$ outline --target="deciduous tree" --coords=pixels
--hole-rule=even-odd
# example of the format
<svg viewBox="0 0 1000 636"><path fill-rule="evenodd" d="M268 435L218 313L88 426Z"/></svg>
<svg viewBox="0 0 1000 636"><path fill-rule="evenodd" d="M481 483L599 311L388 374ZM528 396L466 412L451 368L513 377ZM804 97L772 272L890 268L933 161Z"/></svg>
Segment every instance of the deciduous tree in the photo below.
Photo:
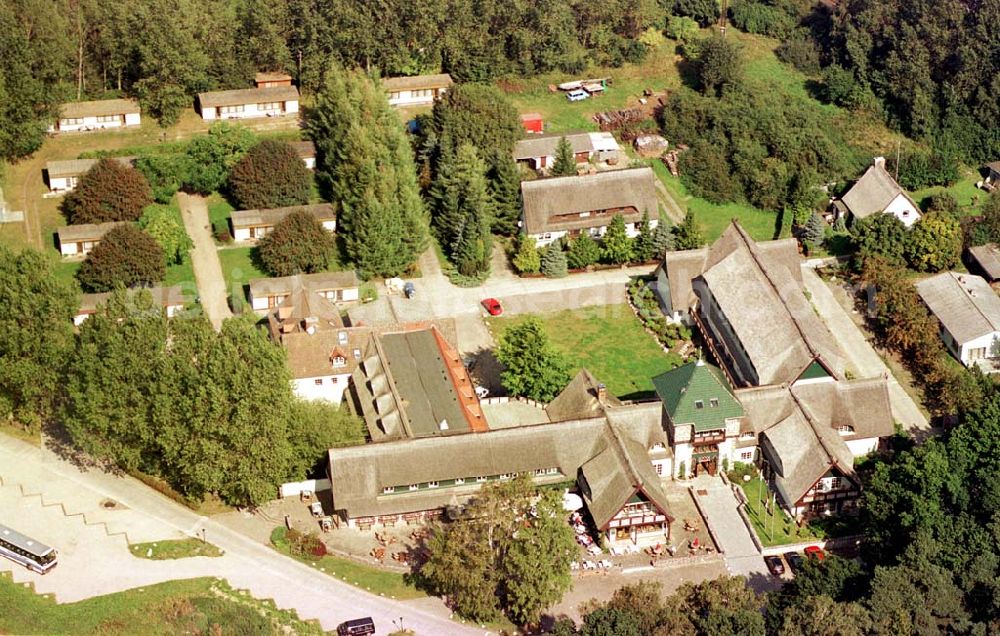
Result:
<svg viewBox="0 0 1000 636"><path fill-rule="evenodd" d="M114 221L135 221L139 219L144 208L152 202L150 186L141 172L123 165L114 159L105 158L100 160L82 176L76 188L66 196L63 202L63 210L71 224L100 223Z"/></svg>
<svg viewBox="0 0 1000 636"><path fill-rule="evenodd" d="M196 192L206 194L222 189L228 178L230 170L256 143L256 137L252 131L242 126L218 121L210 127L207 135L197 136L189 143L185 151L193 165L186 185Z"/></svg>
<svg viewBox="0 0 1000 636"><path fill-rule="evenodd" d="M152 285L163 279L166 269L166 261L164 251L151 235L132 224L122 224L108 231L97 246L89 253L77 273L77 277L84 289L91 292L107 292L118 286Z"/></svg>
<svg viewBox="0 0 1000 636"><path fill-rule="evenodd" d="M73 347L72 319L78 307L77 291L71 283L56 275L52 260L33 250L14 251L5 245L0 245L0 367L0 418L11 418L25 428L34 430L52 417L62 395L64 369Z"/></svg>
<svg viewBox="0 0 1000 636"><path fill-rule="evenodd" d="M159 245L163 251L168 265L181 264L187 257L188 253L193 247L193 243L186 230L176 208L159 205L152 205L147 207L139 221L139 227L150 235Z"/></svg>
<svg viewBox="0 0 1000 636"><path fill-rule="evenodd" d="M919 219L910 231L906 247L906 258L911 267L919 271L935 272L951 268L960 261L963 238L961 226L957 218L948 213L936 212L929 212Z"/></svg>
<svg viewBox="0 0 1000 636"><path fill-rule="evenodd" d="M702 92L713 95L720 96L738 87L742 81L744 61L743 52L738 42L731 38L725 38L717 35L711 36L700 43L697 61L697 71Z"/></svg>
<svg viewBox="0 0 1000 636"><path fill-rule="evenodd" d="M241 209L264 209L307 204L309 200L312 179L311 174L297 153L289 144L274 140L264 140L249 149L243 157L232 166L228 180L231 194Z"/></svg>
<svg viewBox="0 0 1000 636"><path fill-rule="evenodd" d="M529 318L523 322L507 328L501 336L496 356L504 369L500 377L504 387L511 395L528 397L537 401L548 402L568 383L569 377L566 365L559 354L553 349L539 321L534 318Z"/></svg>
<svg viewBox="0 0 1000 636"><path fill-rule="evenodd" d="M335 256L336 244L334 236L322 226L315 216L303 209L292 212L275 225L274 229L258 243L257 252L261 263L271 276L286 276L302 273L313 273L326 270Z"/></svg>
<svg viewBox="0 0 1000 636"><path fill-rule="evenodd" d="M909 236L907 229L900 220L891 214L875 214L860 220L856 220L851 227L856 250L854 263L856 267L861 267L866 260L873 256L878 256L895 265L900 265L904 263L904 256L908 248Z"/></svg>

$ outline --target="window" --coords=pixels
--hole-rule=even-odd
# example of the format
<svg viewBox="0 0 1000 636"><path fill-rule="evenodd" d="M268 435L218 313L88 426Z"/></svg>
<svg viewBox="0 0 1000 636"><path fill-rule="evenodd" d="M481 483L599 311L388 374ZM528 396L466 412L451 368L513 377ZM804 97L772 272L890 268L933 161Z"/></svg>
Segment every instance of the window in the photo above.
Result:
<svg viewBox="0 0 1000 636"><path fill-rule="evenodd" d="M395 487L390 486L388 487L384 487L383 490L383 494L390 494L394 492L395 491Z"/></svg>
<svg viewBox="0 0 1000 636"><path fill-rule="evenodd" d="M83 118L68 118L60 120L60 126L80 125L83 124Z"/></svg>
<svg viewBox="0 0 1000 636"><path fill-rule="evenodd" d="M280 102L270 102L266 103L257 103L257 110L259 111L276 110L280 109Z"/></svg>
<svg viewBox="0 0 1000 636"><path fill-rule="evenodd" d="M552 237L551 233L547 232L542 234L542 239L544 240L548 240L552 238Z"/></svg>
<svg viewBox="0 0 1000 636"><path fill-rule="evenodd" d="M510 479L515 475L512 473L504 473L499 475L499 479L503 480Z"/></svg>
<svg viewBox="0 0 1000 636"><path fill-rule="evenodd" d="M848 425L842 425L837 427L838 432L845 435L849 435L855 432L855 430L852 426Z"/></svg>
<svg viewBox="0 0 1000 636"><path fill-rule="evenodd" d="M465 479L463 478L457 478L454 480L454 484L457 485L461 485L465 483Z"/></svg>
<svg viewBox="0 0 1000 636"><path fill-rule="evenodd" d="M66 186L68 189L75 188L78 182L78 177L73 176L66 178Z"/></svg>
<svg viewBox="0 0 1000 636"><path fill-rule="evenodd" d="M353 351L353 355L355 360L360 360L361 354L361 350L357 348L356 347Z"/></svg>
<svg viewBox="0 0 1000 636"><path fill-rule="evenodd" d="M546 469L546 473L550 475L554 475L559 473L559 469L557 467L554 467Z"/></svg>
<svg viewBox="0 0 1000 636"><path fill-rule="evenodd" d="M390 100L398 100L400 97L400 92L391 92L390 95Z"/></svg>
<svg viewBox="0 0 1000 636"><path fill-rule="evenodd" d="M332 365L335 367L342 367L346 365L346 359L342 356L336 356L332 358Z"/></svg>
<svg viewBox="0 0 1000 636"><path fill-rule="evenodd" d="M119 121L120 117L119 115L106 115L102 116L97 116L97 123L110 123Z"/></svg>
<svg viewBox="0 0 1000 636"><path fill-rule="evenodd" d="M223 106L219 108L220 115L230 114L235 113L240 113L244 112L245 106L243 105L236 105L232 106Z"/></svg>
<svg viewBox="0 0 1000 636"><path fill-rule="evenodd" d="M835 476L830 479L830 489L836 490L842 488L842 480L840 476Z"/></svg>
<svg viewBox="0 0 1000 636"><path fill-rule="evenodd" d="M347 344L348 338L348 334L344 331L340 331L338 334L338 342L342 345Z"/></svg>
<svg viewBox="0 0 1000 636"><path fill-rule="evenodd" d="M982 359L986 357L986 347L980 348L974 348L969 350L969 360L973 361Z"/></svg>
<svg viewBox="0 0 1000 636"><path fill-rule="evenodd" d="M751 450L745 450L740 453L740 461L745 462L752 462L754 457L754 452L751 448Z"/></svg>
<svg viewBox="0 0 1000 636"><path fill-rule="evenodd" d="M719 406L719 400L716 398L711 398L710 401L710 407L713 408L718 408Z"/></svg>
<svg viewBox="0 0 1000 636"><path fill-rule="evenodd" d="M410 491L414 491L418 490L419 486L416 484L412 484L408 487Z"/></svg>
<svg viewBox="0 0 1000 636"><path fill-rule="evenodd" d="M663 464L661 463L656 463L654 465L656 473L658 476L662 476L663 472Z"/></svg>
<svg viewBox="0 0 1000 636"><path fill-rule="evenodd" d="M420 89L416 90L411 90L410 93L412 98L420 98L431 97L432 93L430 89Z"/></svg>
<svg viewBox="0 0 1000 636"><path fill-rule="evenodd" d="M323 379L321 378L319 378L314 380L314 384L318 386L324 385L323 384Z"/></svg>
<svg viewBox="0 0 1000 636"><path fill-rule="evenodd" d="M546 473L546 469L537 469L532 472L536 476L544 476Z"/></svg>
<svg viewBox="0 0 1000 636"><path fill-rule="evenodd" d="M755 434L751 431L747 432L741 432L739 436L740 441L741 440L752 440L755 438Z"/></svg>
<svg viewBox="0 0 1000 636"><path fill-rule="evenodd" d="M704 404L703 400L696 400L694 404L696 409L702 409L704 408Z"/></svg>
<svg viewBox="0 0 1000 636"><path fill-rule="evenodd" d="M338 378L336 377L332 377L331 380L332 384L337 384L338 382Z"/></svg>
<svg viewBox="0 0 1000 636"><path fill-rule="evenodd" d="M476 478L477 483L487 482L487 477L483 476L480 476Z"/></svg>
<svg viewBox="0 0 1000 636"><path fill-rule="evenodd" d="M426 483L429 488L436 488L439 486L439 482L435 481L431 481Z"/></svg>

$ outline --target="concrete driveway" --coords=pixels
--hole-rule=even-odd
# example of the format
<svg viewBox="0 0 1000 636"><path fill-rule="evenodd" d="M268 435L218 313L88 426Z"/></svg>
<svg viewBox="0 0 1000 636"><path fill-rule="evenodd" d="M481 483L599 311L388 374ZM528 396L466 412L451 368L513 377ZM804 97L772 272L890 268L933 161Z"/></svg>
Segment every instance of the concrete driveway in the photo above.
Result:
<svg viewBox="0 0 1000 636"><path fill-rule="evenodd" d="M453 634L483 634L486 630L473 628L451 621L449 610L437 598L397 601L373 595L275 552L271 548L169 500L135 480L92 470L86 472L49 452L0 434L0 519L60 551L60 565L43 577L1 558L0 569L11 571L15 582L32 582L39 593L52 593L59 602L69 602L169 580L203 576L226 578L233 587L246 590L257 598L272 598L279 608L296 610L301 619L318 619L325 630L331 630L347 618L374 616L380 635L392 631L391 618L403 617L406 626L420 635ZM204 528L208 541L220 547L226 555L216 558L203 557L169 561L153 561L131 557L126 544L190 536ZM103 505L110 501L117 503L113 509Z"/></svg>
<svg viewBox="0 0 1000 636"><path fill-rule="evenodd" d="M177 192L178 199L185 228L194 245L191 256L202 308L215 329L219 330L224 320L232 316L229 304L228 292L212 233L206 203L204 197Z"/></svg>

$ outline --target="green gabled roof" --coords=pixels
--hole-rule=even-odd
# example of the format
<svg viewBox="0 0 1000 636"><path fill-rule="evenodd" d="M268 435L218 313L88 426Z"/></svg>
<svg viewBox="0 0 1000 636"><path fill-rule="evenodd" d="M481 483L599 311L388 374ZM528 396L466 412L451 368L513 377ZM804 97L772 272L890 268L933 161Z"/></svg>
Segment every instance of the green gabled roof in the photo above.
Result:
<svg viewBox="0 0 1000 636"><path fill-rule="evenodd" d="M696 432L725 428L725 419L743 416L744 412L731 387L719 369L700 360L682 366L655 377L652 381L661 400L674 425L693 424ZM712 399L718 400L718 406L712 406ZM703 404L702 408L695 407L698 400Z"/></svg>
<svg viewBox="0 0 1000 636"><path fill-rule="evenodd" d="M812 362L799 377L798 380L816 379L830 377L830 373L826 370L818 360L813 360Z"/></svg>

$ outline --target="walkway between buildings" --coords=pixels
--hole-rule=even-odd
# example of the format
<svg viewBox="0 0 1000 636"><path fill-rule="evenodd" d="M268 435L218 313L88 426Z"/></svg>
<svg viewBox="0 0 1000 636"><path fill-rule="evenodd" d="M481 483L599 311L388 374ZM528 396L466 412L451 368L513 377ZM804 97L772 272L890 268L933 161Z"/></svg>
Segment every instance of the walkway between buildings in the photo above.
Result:
<svg viewBox="0 0 1000 636"><path fill-rule="evenodd" d="M221 329L222 322L233 315L229 307L227 287L212 234L206 203L203 197L178 192L178 199L185 227L194 244L194 249L190 252L202 308L215 330Z"/></svg>

